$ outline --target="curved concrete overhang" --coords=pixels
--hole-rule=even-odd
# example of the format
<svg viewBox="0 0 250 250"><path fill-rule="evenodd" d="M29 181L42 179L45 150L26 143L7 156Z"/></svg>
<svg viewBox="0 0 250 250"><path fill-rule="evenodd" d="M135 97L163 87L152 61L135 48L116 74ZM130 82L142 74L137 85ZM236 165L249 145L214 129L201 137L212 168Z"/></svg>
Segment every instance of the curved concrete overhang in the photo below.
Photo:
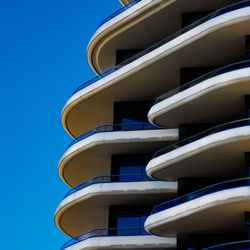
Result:
<svg viewBox="0 0 250 250"><path fill-rule="evenodd" d="M137 236L115 236L95 237L84 240L71 246L64 249L65 250L85 250L114 249L135 249L139 250L148 249L176 249L177 242L175 237L161 237L149 235Z"/></svg>
<svg viewBox="0 0 250 250"><path fill-rule="evenodd" d="M229 72L213 77L174 95L152 106L148 114L148 118L151 123L160 126L167 127L178 126L183 123L194 123L216 121L218 122L228 120L228 118L237 117L242 117L246 116L245 99L245 95L250 94L250 67L246 68L240 69Z"/></svg>
<svg viewBox="0 0 250 250"><path fill-rule="evenodd" d="M100 26L90 41L87 50L87 56L88 62L92 70L96 73L100 73L104 72L112 67L116 64L116 50L144 49L161 40L165 37L181 29L181 21L182 13L187 12L193 12L211 10L215 10L235 2L235 0L212 0L208 1L192 0L187 1L183 0L142 0L119 14ZM168 25L158 25L165 23ZM127 0L126 3L131 2Z"/></svg>
<svg viewBox="0 0 250 250"><path fill-rule="evenodd" d="M249 34L250 18L250 7L246 7L219 16L200 25L172 40L116 71L80 90L76 93L68 100L63 109L61 119L63 127L67 133L74 137L78 136L84 132L103 123L109 124L113 122L113 108L114 102L121 101L130 101L151 100L169 90L179 86L180 68L191 67L199 67L215 65L226 65L232 62L243 60L246 56L245 51L245 35ZM199 56L195 56L198 52ZM88 117L87 121L84 117Z"/></svg>
<svg viewBox="0 0 250 250"><path fill-rule="evenodd" d="M175 236L178 234L188 234L197 233L202 234L215 233L240 232L246 230L245 223L245 212L250 210L250 187L248 186L228 189L205 195L195 199L173 207L154 214L149 216L144 225L147 232L157 235L164 236Z"/></svg>
<svg viewBox="0 0 250 250"><path fill-rule="evenodd" d="M158 203L159 201L163 201L167 198L175 197L177 193L177 182L146 181L142 182L126 182L104 183L93 184L70 195L63 200L58 207L55 213L55 224L62 232L71 237L75 237L83 232L87 232L96 228L108 228L108 214L109 206L114 205L152 204L153 202Z"/></svg>
<svg viewBox="0 0 250 250"><path fill-rule="evenodd" d="M108 132L104 132L95 134L82 140L68 148L60 160L58 168L59 175L63 182L70 187L75 186L87 180L99 175L110 175L111 157L114 154L129 154L152 153L164 145L171 143L174 141L178 140L179 133L178 129L159 129L155 130L126 131Z"/></svg>
<svg viewBox="0 0 250 250"><path fill-rule="evenodd" d="M177 0L143 0L125 10L118 15L101 25L92 37L88 45L87 50L87 58L89 65L93 71L97 74L104 72L113 66L115 61L115 53L116 49L120 49L119 50L131 47L133 50L137 46L144 48L145 44L141 45L143 38L137 39L137 44L133 41L128 41L128 37L136 31L138 36L138 24L142 22L146 19L155 14L163 8ZM127 0L123 1L123 7L130 2L132 2ZM127 44L122 41L127 36ZM144 23L144 30L146 27ZM149 38L147 33L148 40Z"/></svg>
<svg viewBox="0 0 250 250"><path fill-rule="evenodd" d="M198 177L209 176L244 176L247 172L247 168L245 165L245 152L250 152L250 126L244 126L230 129L212 134L171 151L155 158L150 161L146 168L147 175L153 178L161 180L176 180L179 178Z"/></svg>

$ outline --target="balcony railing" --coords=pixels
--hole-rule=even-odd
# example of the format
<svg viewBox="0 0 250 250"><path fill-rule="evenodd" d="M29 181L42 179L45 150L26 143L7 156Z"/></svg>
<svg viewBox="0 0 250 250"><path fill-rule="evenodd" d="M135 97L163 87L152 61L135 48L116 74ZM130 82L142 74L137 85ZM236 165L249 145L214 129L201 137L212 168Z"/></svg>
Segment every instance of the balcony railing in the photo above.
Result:
<svg viewBox="0 0 250 250"><path fill-rule="evenodd" d="M217 245L210 247L202 249L204 250L238 250L236 249L243 250L249 250L250 248L250 241L248 240L244 240L246 241L241 241L226 243Z"/></svg>
<svg viewBox="0 0 250 250"><path fill-rule="evenodd" d="M250 67L249 62L250 64L250 60L243 60L245 61L238 62L221 67L203 75L193 80L165 93L157 98L155 104L161 102L161 101L166 99L189 88L194 86L206 80L219 75L232 71L245 68Z"/></svg>
<svg viewBox="0 0 250 250"><path fill-rule="evenodd" d="M106 18L100 23L99 27L103 25L105 23L112 19L123 12L136 4L141 1L143 0L135 0L133 1L120 9L116 11L112 14L110 15Z"/></svg>
<svg viewBox="0 0 250 250"><path fill-rule="evenodd" d="M234 10L249 6L250 6L250 0L244 0L221 8L211 13L189 25L170 35L155 43L144 50L127 59L121 63L113 67L105 72L86 82L81 85L74 91L72 95L84 88L103 78L119 69L124 66L154 50L177 37L201 24L214 18L218 16Z"/></svg>
<svg viewBox="0 0 250 250"><path fill-rule="evenodd" d="M179 205L187 202L201 197L212 193L228 189L240 187L245 186L250 186L250 178L242 178L238 179L226 181L216 184L206 187L194 192L188 194L177 198L166 202L162 204L158 205L153 208L152 214L158 213L165 210Z"/></svg>
<svg viewBox="0 0 250 250"><path fill-rule="evenodd" d="M169 152L187 144L188 144L204 137L218 132L230 129L239 127L244 126L250 125L250 118L244 118L246 119L242 119L229 122L218 125L208 129L196 134L184 139L165 147L157 151L156 152L153 157L154 158L155 158Z"/></svg>
<svg viewBox="0 0 250 250"><path fill-rule="evenodd" d="M144 229L144 228L115 228L108 229L110 228L106 229L96 229L89 232L83 234L73 239L72 239L62 246L61 250L63 250L73 245L88 239L96 237L106 237L111 236L115 237L120 236L131 236L148 235L148 234Z"/></svg>
<svg viewBox="0 0 250 250"><path fill-rule="evenodd" d="M125 123L123 124L118 124L102 125L87 132L81 135L75 139L69 144L68 148L75 144L76 143L92 135L103 132L108 132L127 131L145 130L162 129L149 123Z"/></svg>
<svg viewBox="0 0 250 250"><path fill-rule="evenodd" d="M108 175L98 176L84 182L78 185L72 189L68 191L64 197L65 198L70 195L89 186L94 184L101 183L124 182L138 182L149 181L153 181L150 177L145 174L141 174L135 175L135 174L133 175Z"/></svg>

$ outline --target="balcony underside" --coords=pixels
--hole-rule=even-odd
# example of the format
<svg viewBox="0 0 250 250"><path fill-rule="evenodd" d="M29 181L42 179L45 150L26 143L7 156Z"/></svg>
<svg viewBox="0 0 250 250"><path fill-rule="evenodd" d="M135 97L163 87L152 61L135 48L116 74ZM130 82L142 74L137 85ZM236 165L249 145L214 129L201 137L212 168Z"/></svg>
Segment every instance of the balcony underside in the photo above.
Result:
<svg viewBox="0 0 250 250"><path fill-rule="evenodd" d="M245 212L250 210L250 189L248 185L243 187L235 188L216 192L193 200L152 215L149 217L145 223L145 227L148 232L160 236L174 236L178 234L193 234L197 233L201 234L218 233L236 233L245 232L246 228L245 223Z"/></svg>
<svg viewBox="0 0 250 250"><path fill-rule="evenodd" d="M250 18L250 7L231 12L220 16L199 26L164 45L109 75L94 83L80 90L69 99L64 108L62 114L62 124L66 132L75 137L98 125L112 123L114 102L121 101L129 101L152 100L158 96L170 90L179 86L180 80L180 69L188 67L204 67L208 66L225 65L246 59L245 48L245 36L249 34Z"/></svg>
<svg viewBox="0 0 250 250"><path fill-rule="evenodd" d="M111 167L111 156L115 154L140 154L151 153L165 145L172 143L178 139L178 129L166 129L162 130L132 131L98 133L87 138L73 145L65 152L60 161L58 169L59 175L63 182L68 186L73 187L87 180L99 175L110 175Z"/></svg>
<svg viewBox="0 0 250 250"><path fill-rule="evenodd" d="M187 12L195 12L220 9L219 8L230 4L236 2L235 0L212 0L208 1L192 0L187 1L183 0L143 0L101 26L99 28L95 33L89 43L87 53L88 62L93 71L97 73L101 73L104 72L115 65L116 57L116 51L119 50L144 49L181 29L181 25L182 13Z"/></svg>
<svg viewBox="0 0 250 250"><path fill-rule="evenodd" d="M176 180L179 178L189 178L210 176L213 177L223 176L227 177L234 176L244 176L248 171L245 165L245 152L250 152L250 126L245 126L243 127L235 128L213 134L193 142L155 158L150 161L146 169L149 176L162 180Z"/></svg>
<svg viewBox="0 0 250 250"><path fill-rule="evenodd" d="M177 183L173 182L148 181L146 182L125 182L93 184L74 193L64 199L59 206L55 214L55 222L58 228L64 233L72 237L74 237L88 231L98 228L108 228L109 206L114 205L143 205L163 202L168 198L172 198L176 196L177 190Z"/></svg>
<svg viewBox="0 0 250 250"><path fill-rule="evenodd" d="M127 249L133 250L134 249L138 250L149 249L167 249L171 250L176 249L176 238L169 238L153 236L114 236L96 237L87 239L72 246L64 249L65 250L90 250L88 249L99 250L99 249L106 250L114 249L118 250Z"/></svg>
<svg viewBox="0 0 250 250"><path fill-rule="evenodd" d="M195 86L174 95L154 105L149 112L148 117L150 122L159 126L168 127L176 126L177 128L180 124L187 123L202 123L214 121L221 122L240 117L246 117L245 99L245 95L250 94L250 68L246 68L226 73L202 82Z"/></svg>

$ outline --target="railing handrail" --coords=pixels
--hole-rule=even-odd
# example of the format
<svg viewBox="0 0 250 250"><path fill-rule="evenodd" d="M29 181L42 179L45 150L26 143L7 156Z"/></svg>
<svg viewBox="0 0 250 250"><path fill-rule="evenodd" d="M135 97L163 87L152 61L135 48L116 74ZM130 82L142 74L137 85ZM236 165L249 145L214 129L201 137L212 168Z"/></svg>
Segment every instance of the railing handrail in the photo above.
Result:
<svg viewBox="0 0 250 250"><path fill-rule="evenodd" d="M107 17L100 23L98 27L102 26L105 23L115 17L123 12L136 4L141 1L143 0L135 0L133 1L121 8L117 10Z"/></svg>
<svg viewBox="0 0 250 250"><path fill-rule="evenodd" d="M233 63L223 66L204 74L196 78L169 91L161 95L156 98L155 104L160 102L160 101L164 100L169 97L174 95L176 92L180 92L179 90L184 88L187 89L186 87L192 87L201 82L208 79L212 78L213 76L217 76L217 73L230 67L236 66L238 65L245 64L250 62L250 60L244 60L242 61ZM250 67L250 65L249 65L246 67ZM224 73L223 71L222 75Z"/></svg>
<svg viewBox="0 0 250 250"><path fill-rule="evenodd" d="M155 158L162 154L172 151L171 148L175 149L179 147L179 145L189 141L196 141L191 139L197 138L197 140L201 138L199 137L202 135L210 135L217 132L220 132L223 127L238 123L250 121L250 118L243 118L245 119L241 119L223 123L207 129L196 134L179 141L176 142L161 149L156 151L156 152L153 157L154 158ZM228 129L230 129L229 127Z"/></svg>
<svg viewBox="0 0 250 250"><path fill-rule="evenodd" d="M129 227L127 228L101 228L95 229L80 235L70 240L63 245L61 249L62 250L77 243L81 242L90 238L96 237L115 236L135 236L133 235L124 235L108 234L110 231L125 230L140 230L137 232L140 232L141 234L134 234L137 235L143 235L147 234L148 234L143 227ZM101 234L101 232L106 232L108 233L105 235ZM96 232L100 232L99 234L95 235L92 234ZM142 233L142 232L145 233L143 234ZM85 236L87 237L84 237Z"/></svg>
<svg viewBox="0 0 250 250"><path fill-rule="evenodd" d="M197 25L205 22L206 21L210 20L215 17L222 13L224 14L225 9L230 9L228 12L232 11L230 8L243 4L248 3L250 3L250 0L243 0L236 3L231 4L218 9L196 21L172 34L171 34L167 36L161 40L151 45L144 50L136 54L125 60L119 64L113 67L101 74L82 84L71 94L73 95L80 90L86 87L95 82L99 79L103 78L108 75L114 72L123 66L146 54L159 47L163 44L173 39L197 26Z"/></svg>
<svg viewBox="0 0 250 250"><path fill-rule="evenodd" d="M102 132L110 132L114 131L115 132L120 131L124 131L143 130L148 130L153 129L151 130L158 129L162 129L159 127L155 126L148 122L140 122L136 123L131 123L113 124L107 124L101 125L82 134L76 138L71 142L67 148L71 147L71 146L80 141L94 134ZM106 129L110 127L111 128L121 128L118 130L110 129ZM129 129L129 126L134 126L134 128L133 129ZM127 130L125 129L126 127L127 129ZM147 127L148 125L148 129Z"/></svg>
<svg viewBox="0 0 250 250"><path fill-rule="evenodd" d="M205 195L209 193L206 193L204 194L204 191L208 191L212 189L213 188L225 185L225 184L229 184L236 183L242 181L247 181L248 185L250 185L250 177L247 177L243 178L239 178L231 180L224 181L214 184L208 186L192 192L176 198L163 203L155 206L153 209L151 214L154 214L159 212L176 206L175 203L177 201L183 200L183 199L191 197L192 195L196 195L200 193L203 193L203 195ZM202 196L202 195L198 195L200 196L194 196L194 199L186 199L188 200L180 203L182 204L190 200L193 200ZM230 188L230 186L227 188L221 189L223 190L232 188L232 185ZM172 206L171 206L172 203L174 205ZM171 205L169 207L167 205ZM219 191L221 191L220 189ZM167 208L165 207L167 206Z"/></svg>
<svg viewBox="0 0 250 250"><path fill-rule="evenodd" d="M247 243L249 243L249 250L250 248L250 240L241 240L243 241L238 241L230 242L219 244L205 248L201 249L204 250L206 250L215 249L219 247L234 245L242 244Z"/></svg>
<svg viewBox="0 0 250 250"><path fill-rule="evenodd" d="M153 181L155 180L151 179L150 178L146 173L144 174L133 174L109 175L100 175L93 178L87 180L76 186L68 191L64 197L65 198L70 195L78 191L91 185L103 183L107 183L122 182L132 182L149 181ZM141 177L141 179L139 180L132 180L134 179L123 181L124 180L119 180L111 181L113 180L111 179L116 177ZM112 180L106 181L105 181L105 178L109 178ZM103 178L103 181L98 181L98 182L95 180L101 179ZM143 177L149 178L147 179L143 179Z"/></svg>

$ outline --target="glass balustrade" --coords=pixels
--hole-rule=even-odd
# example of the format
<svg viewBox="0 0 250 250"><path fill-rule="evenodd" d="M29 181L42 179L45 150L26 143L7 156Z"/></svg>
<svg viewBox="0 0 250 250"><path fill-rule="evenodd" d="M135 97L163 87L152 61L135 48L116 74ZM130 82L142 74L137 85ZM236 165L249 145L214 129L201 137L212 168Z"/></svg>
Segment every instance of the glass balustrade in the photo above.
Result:
<svg viewBox="0 0 250 250"><path fill-rule="evenodd" d="M76 186L72 189L68 191L64 197L65 198L70 195L91 185L99 183L103 183L122 182L138 182L149 181L153 181L150 177L145 174L135 174L133 175L109 175L97 176L80 184Z"/></svg>
<svg viewBox="0 0 250 250"><path fill-rule="evenodd" d="M73 239L72 239L62 246L61 250L64 250L69 247L73 245L91 238L98 237L108 237L127 236L131 236L148 235L148 234L144 229L144 228L110 228L106 229L96 229L89 232L83 234Z"/></svg>
<svg viewBox="0 0 250 250"><path fill-rule="evenodd" d="M167 209L183 204L187 202L201 197L209 194L228 189L236 188L246 186L250 186L250 178L246 177L248 178L241 178L222 182L212 185L209 186L185 195L166 202L162 204L158 205L153 208L152 214L158 213Z"/></svg>
<svg viewBox="0 0 250 250"><path fill-rule="evenodd" d="M244 240L246 241L241 241L226 243L213 246L206 248L202 249L205 250L238 250L236 249L241 250L249 250L250 248L250 241L248 240Z"/></svg>
<svg viewBox="0 0 250 250"><path fill-rule="evenodd" d="M227 6L221 8L209 14L195 22L166 37L150 46L144 50L138 53L127 59L121 63L113 67L105 72L86 82L81 85L74 91L72 95L84 88L103 78L112 73L116 71L122 67L143 56L170 41L185 33L199 25L216 17L226 13L229 12L242 8L250 6L250 0L243 0Z"/></svg>
<svg viewBox="0 0 250 250"><path fill-rule="evenodd" d="M76 143L92 135L103 132L108 132L127 131L145 130L162 129L149 123L125 123L123 124L118 124L102 125L87 132L81 135L75 139L69 144L68 148L75 144Z"/></svg>
<svg viewBox="0 0 250 250"><path fill-rule="evenodd" d="M198 84L206 80L219 75L232 71L245 68L249 68L250 67L249 62L250 64L250 60L243 60L245 61L238 62L224 66L220 67L219 68L212 71L201 76L196 78L193 80L165 93L157 98L155 104L160 102L172 96L181 92Z"/></svg>
<svg viewBox="0 0 250 250"><path fill-rule="evenodd" d="M230 129L249 125L250 119L250 118L245 118L243 119L237 120L221 124L213 127L201 132L184 139L165 147L157 151L156 152L153 157L154 158L155 158L169 152L187 144L188 144L204 137L222 131Z"/></svg>
<svg viewBox="0 0 250 250"><path fill-rule="evenodd" d="M99 27L101 26L110 20L122 13L126 10L133 6L139 2L143 0L135 0L133 1L122 8L116 11L112 14L110 15L106 18L100 23Z"/></svg>

